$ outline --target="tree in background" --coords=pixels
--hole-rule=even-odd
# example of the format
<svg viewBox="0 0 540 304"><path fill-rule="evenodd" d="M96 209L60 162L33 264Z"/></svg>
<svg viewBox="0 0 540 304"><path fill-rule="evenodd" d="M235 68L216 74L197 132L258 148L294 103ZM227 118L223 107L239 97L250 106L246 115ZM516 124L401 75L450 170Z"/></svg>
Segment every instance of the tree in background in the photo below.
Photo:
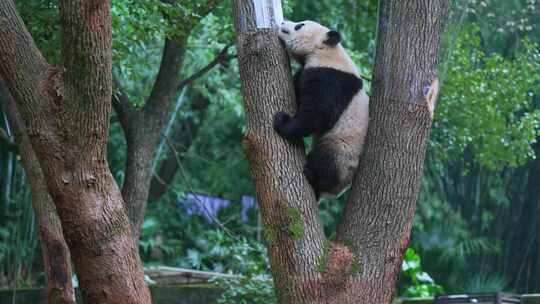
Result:
<svg viewBox="0 0 540 304"><path fill-rule="evenodd" d="M47 188L45 180L37 158L31 144L25 127L23 121L18 112L14 101L10 93L0 79L0 104L6 114L13 129L15 140L16 150L21 157L21 161L24 165L25 171L28 176L28 182L32 189L32 206L36 215L42 254L45 270L45 275L47 282L48 303L71 304L75 304L75 292L73 287L71 278L72 274L71 267L71 262L69 250L63 235L61 223L57 213L56 208Z"/></svg>
<svg viewBox="0 0 540 304"><path fill-rule="evenodd" d="M153 172L154 155L171 112L171 106L182 89L217 65L231 59L227 52L227 46L206 66L192 75L182 80L180 75L187 47L187 42L192 28L213 9L221 1L211 0L191 5L187 13L179 13L184 9L183 4L177 4L175 0L162 0L163 4L152 2L140 4L142 12L152 15L153 7L161 7L164 20L170 24L166 34L160 66L157 76L148 96L143 105L135 105L121 86L122 79L117 80L118 92L113 99L113 105L122 126L127 141L127 155L122 192L126 207L136 239L138 239L146 208ZM165 176L165 182L158 175L156 187L166 187L176 171L169 172L171 167L166 164L161 171ZM154 22L153 27L157 27L160 20L159 16ZM159 197L161 193L156 189L153 195ZM184 137L185 133L180 133L179 137ZM141 95L137 99L143 99Z"/></svg>
<svg viewBox="0 0 540 304"><path fill-rule="evenodd" d="M284 51L273 30L256 30L251 1L234 1L239 62L247 120L247 129L244 146L250 162L260 204L277 296L280 303L390 303L393 299L400 267L408 241L422 172L424 156L439 86L436 73L439 44L450 8L450 1L418 1L414 3L381 0L379 15L379 34L374 74L374 97L371 103L371 122L366 146L347 206L334 243L326 240L318 213L318 207L308 183L301 173L305 161L303 147L288 145L271 130L274 114L285 109L292 113L294 103L291 76ZM423 37L410 43L399 37Z"/></svg>
<svg viewBox="0 0 540 304"><path fill-rule="evenodd" d="M142 267L120 192L108 168L106 157L107 134L111 109L110 104L112 93L112 31L110 1L60 1L61 47L61 69L51 66L43 57L18 14L13 0L0 2L0 36L3 42L0 48L0 73L13 95L46 179L48 188L56 206L81 286L84 301L90 303L151 303L150 293L144 281Z"/></svg>

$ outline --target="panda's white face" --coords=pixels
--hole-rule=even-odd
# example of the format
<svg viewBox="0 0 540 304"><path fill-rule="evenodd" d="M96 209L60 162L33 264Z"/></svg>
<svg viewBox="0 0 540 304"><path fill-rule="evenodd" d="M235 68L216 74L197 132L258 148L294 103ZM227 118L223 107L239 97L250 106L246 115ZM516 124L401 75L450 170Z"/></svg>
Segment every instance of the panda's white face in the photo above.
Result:
<svg viewBox="0 0 540 304"><path fill-rule="evenodd" d="M279 32L279 37L285 44L288 50L293 57L300 58L313 53L320 49L335 47L337 43L328 43L329 39L333 33L339 35L336 31L331 31L327 28L315 22L307 20L308 21L296 22L286 21L282 23Z"/></svg>
<svg viewBox="0 0 540 304"><path fill-rule="evenodd" d="M296 22L286 21L282 23L278 33L279 37L284 43L290 55L302 64L305 68L316 67L324 67L333 68L342 71L351 73L358 76L358 72L354 64L340 43L341 41L341 35L337 32L319 24L319 23L307 20L308 21Z"/></svg>

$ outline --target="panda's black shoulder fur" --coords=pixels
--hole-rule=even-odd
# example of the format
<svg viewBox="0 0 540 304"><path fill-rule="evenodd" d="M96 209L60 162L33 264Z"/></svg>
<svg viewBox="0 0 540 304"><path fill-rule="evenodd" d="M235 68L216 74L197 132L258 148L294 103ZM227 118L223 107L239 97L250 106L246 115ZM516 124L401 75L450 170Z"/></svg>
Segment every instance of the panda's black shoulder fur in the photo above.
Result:
<svg viewBox="0 0 540 304"><path fill-rule="evenodd" d="M305 111L316 112L324 117L328 118L323 124L323 128L318 133L323 133L330 130L350 103L352 99L363 87L363 83L361 79L352 74L337 69L325 67L316 67L314 68L301 68L295 77L295 89L297 96L299 111Z"/></svg>
<svg viewBox="0 0 540 304"><path fill-rule="evenodd" d="M277 113L274 125L275 129L282 137L292 140L297 140L314 134L321 135L331 130L350 103L353 97L362 89L363 85L362 80L354 75L337 69L325 67L302 68L295 74L294 79L295 91L298 107L296 115L292 117L285 113Z"/></svg>

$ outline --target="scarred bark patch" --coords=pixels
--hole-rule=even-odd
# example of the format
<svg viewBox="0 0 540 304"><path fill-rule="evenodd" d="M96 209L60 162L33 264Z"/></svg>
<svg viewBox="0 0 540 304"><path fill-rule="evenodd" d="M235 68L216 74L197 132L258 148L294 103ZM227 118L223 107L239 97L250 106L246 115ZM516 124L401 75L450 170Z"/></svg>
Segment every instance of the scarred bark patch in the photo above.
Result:
<svg viewBox="0 0 540 304"><path fill-rule="evenodd" d="M320 257L318 267L319 275L315 278L304 278L299 285L304 294L309 295L310 303L341 304L344 296L347 295L345 291L352 288L353 281L353 277L360 272L359 262L357 257L349 247L340 243L334 243L327 241L325 245L323 256ZM309 292L304 291L309 290Z"/></svg>
<svg viewBox="0 0 540 304"><path fill-rule="evenodd" d="M430 114L430 116L433 120L434 114L434 112L436 103L439 93L440 86L439 85L439 81L437 77L435 77L431 84L425 88L424 93L425 98Z"/></svg>
<svg viewBox="0 0 540 304"><path fill-rule="evenodd" d="M350 275L353 274L353 270L357 269L357 262L354 254L348 247L338 243L334 243L328 252L328 256L326 268L323 273L323 283L326 285L330 285L334 287L342 286Z"/></svg>

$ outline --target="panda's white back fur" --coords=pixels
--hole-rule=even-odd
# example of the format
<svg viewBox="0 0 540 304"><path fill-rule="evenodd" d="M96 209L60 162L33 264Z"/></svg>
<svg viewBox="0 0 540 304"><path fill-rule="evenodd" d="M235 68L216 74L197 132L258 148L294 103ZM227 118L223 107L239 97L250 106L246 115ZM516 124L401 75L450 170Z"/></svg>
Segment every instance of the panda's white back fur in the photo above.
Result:
<svg viewBox="0 0 540 304"><path fill-rule="evenodd" d="M337 164L338 178L333 189L326 189L320 195L339 195L351 183L359 163L359 158L362 152L368 127L369 99L362 87L352 98L350 103L330 130L320 136L315 136L312 152L331 154ZM348 73L360 78L357 68L352 60L340 43L334 46L330 47L324 43L328 33L329 29L313 21L304 21L299 23L285 22L282 26L280 36L292 57L302 62L304 71L313 68L328 68ZM303 30L293 31L298 25L302 25Z"/></svg>
<svg viewBox="0 0 540 304"><path fill-rule="evenodd" d="M338 164L341 169L339 173L339 183L334 190L324 194L335 196L341 194L344 188L351 183L359 163L359 158L362 153L368 126L369 118L369 98L362 88L353 98L349 105L333 128L329 132L315 140L314 145L321 147L336 154Z"/></svg>

